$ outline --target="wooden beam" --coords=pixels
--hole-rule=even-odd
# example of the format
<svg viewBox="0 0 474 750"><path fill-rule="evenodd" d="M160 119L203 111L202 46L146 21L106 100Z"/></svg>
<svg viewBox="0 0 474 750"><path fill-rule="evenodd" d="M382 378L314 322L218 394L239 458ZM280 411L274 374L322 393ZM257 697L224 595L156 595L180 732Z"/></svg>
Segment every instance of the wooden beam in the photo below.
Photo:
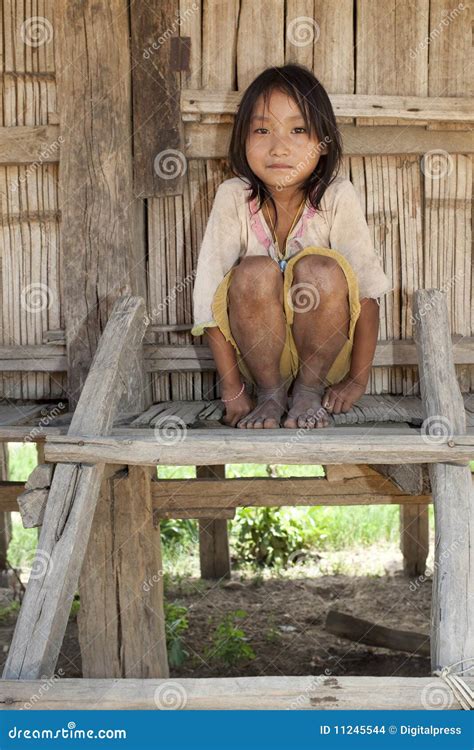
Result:
<svg viewBox="0 0 474 750"><path fill-rule="evenodd" d="M231 577L230 556L227 522L225 518L209 517L199 519L199 546L201 579L222 579ZM200 482L201 489L204 489L215 481L224 484L230 489L228 482L225 477L225 464L214 466L196 466L196 480L190 480ZM154 481L152 488L159 483ZM213 507L211 502L207 507ZM175 499L170 495L170 500Z"/></svg>
<svg viewBox="0 0 474 750"><path fill-rule="evenodd" d="M132 428L119 437L88 437L85 430L81 437L47 435L45 446L46 461L73 463L95 462L124 463L140 465L187 465L235 463L290 463L299 464L364 463L435 463L440 461L453 462L466 466L474 457L474 436L454 436L431 444L421 435L391 435L382 441L372 428L369 434L360 434L356 442L351 434L344 435L342 428L335 428L330 435L329 430L306 430L274 429L261 430L259 435L229 427L223 427L218 430L195 429L184 431L182 439L172 444L157 441L155 437L136 439Z"/></svg>
<svg viewBox="0 0 474 750"><path fill-rule="evenodd" d="M15 345L11 346L0 346L0 367L1 371L6 372L12 371L19 372L63 372L67 371L67 359L65 346L48 345Z"/></svg>
<svg viewBox="0 0 474 750"><path fill-rule="evenodd" d="M428 505L424 504L400 505L400 547L403 557L403 566L405 574L410 577L414 577L424 575L426 570L426 562L429 551L429 520Z"/></svg>
<svg viewBox="0 0 474 750"><path fill-rule="evenodd" d="M58 125L44 125L42 126L16 126L0 128L0 164L5 166L11 164L29 164L37 162L44 163L59 163L61 143L60 129Z"/></svg>
<svg viewBox="0 0 474 750"><path fill-rule="evenodd" d="M474 97L436 97L347 94L328 94L336 117L369 117L374 120L394 117L400 120L431 122L461 122L470 123L474 122ZM243 93L242 91L196 89L182 89L181 94L181 113L188 119L193 116L198 117L209 115L235 115Z"/></svg>
<svg viewBox="0 0 474 750"><path fill-rule="evenodd" d="M93 0L79 3L57 3L55 29L59 110L61 114L61 132L64 136L59 172L59 193L61 197L61 273L67 343L68 377L67 388L70 408L75 408L99 341L116 299L123 294L145 295L145 250L143 244L143 206L135 200L132 187L132 152L130 52L130 34L127 0L114 0L98 4ZM130 372L131 382L126 394L130 406L145 407L149 395L138 351L134 365Z"/></svg>
<svg viewBox="0 0 474 750"><path fill-rule="evenodd" d="M33 567L35 575L30 576L16 625L3 676L14 679L33 679L53 674L61 646L87 545L104 470L103 462L93 465L56 465ZM122 392L128 381L128 369L135 367L133 354L141 345L146 325L143 299L125 296L117 301L100 342L69 429L69 435L107 433L111 429Z"/></svg>
<svg viewBox="0 0 474 750"><path fill-rule="evenodd" d="M111 476L103 481L85 557L79 580L80 606L78 617L78 630L82 664L83 678L121 677L125 678L164 677L169 676L163 604L163 570L161 552L160 529L153 516L150 490L151 476L156 474L156 467L124 467L110 465Z"/></svg>
<svg viewBox="0 0 474 750"><path fill-rule="evenodd" d="M326 631L339 637L374 646L424 656L430 656L430 636L415 632L392 629L336 610L330 609L327 615L324 627Z"/></svg>
<svg viewBox="0 0 474 750"><path fill-rule="evenodd" d="M184 40L180 43L180 30L176 22L180 9L179 0L162 0L158 3L140 5L140 12L131 13L131 64L133 103L134 190L136 195L143 197L181 195L183 191L183 177L187 168L184 152L184 138L179 99L180 70L186 69L186 60Z"/></svg>
<svg viewBox="0 0 474 750"><path fill-rule="evenodd" d="M375 677L355 676L339 677L323 675L291 676L207 678L173 678L172 686L175 708L190 710L433 710L461 710L461 706L452 694L450 689L441 678L432 676L419 678L390 676ZM10 680L3 682L0 706L8 710L21 710L34 699L34 708L41 710L153 710L170 708L166 703L166 690L171 688L169 681L161 679L103 679L66 678L52 681L47 690L41 689L43 682L39 680L20 681ZM474 677L464 677L469 689L474 690Z"/></svg>
<svg viewBox="0 0 474 750"><path fill-rule="evenodd" d="M429 551L429 521L428 506L424 504L400 505L400 547L403 557L403 565L405 574L411 577L425 574L426 562ZM404 465L381 465L372 467L378 470L402 490L414 495L430 494L431 491L427 466L423 464L414 464Z"/></svg>
<svg viewBox="0 0 474 750"><path fill-rule="evenodd" d="M471 615L474 596L474 493L470 468L451 465L439 462L429 467L435 514L436 535L432 611L432 669L436 670L461 661L457 671L463 671L471 666L468 662L472 658L474 645L474 620ZM456 440L463 440L462 435L466 430L466 417L461 393L457 381L450 344L448 315L445 294L436 288L415 291L413 309L420 373L420 385L425 417L422 427L423 438L427 445L457 435Z"/></svg>
<svg viewBox="0 0 474 750"><path fill-rule="evenodd" d="M215 364L210 348L204 345L161 345L144 343L145 370L149 372L215 371ZM54 345L0 346L0 371L61 372L67 369L66 346L59 343ZM417 366L416 344L413 340L378 341L372 367L403 366ZM452 335L453 354L455 365L474 365L474 337L464 337L460 335ZM183 324L178 326L163 326L163 330L191 330L192 324Z"/></svg>
<svg viewBox="0 0 474 750"><path fill-rule="evenodd" d="M0 512L8 513L9 512L19 512L17 497L24 491L24 483L20 482L6 481L0 481ZM0 454L3 448L0 447Z"/></svg>
<svg viewBox="0 0 474 750"><path fill-rule="evenodd" d="M429 130L416 125L394 126L358 126L341 124L339 128L344 146L345 156L358 156L408 154L423 154L431 150L441 149L450 153L473 153L474 147L471 131ZM226 123L218 124L194 122L186 122L184 130L186 147L185 154L187 158L227 158L233 124Z"/></svg>
<svg viewBox="0 0 474 750"><path fill-rule="evenodd" d="M152 487L153 504L157 512L195 510L204 508L227 509L239 507L307 506L324 505L330 506L347 505L392 504L413 504L430 501L430 496L421 497L408 495L395 487L381 476L374 477L355 477L348 480L329 481L324 477L315 477L273 478L259 477L232 479L221 479L153 480Z"/></svg>

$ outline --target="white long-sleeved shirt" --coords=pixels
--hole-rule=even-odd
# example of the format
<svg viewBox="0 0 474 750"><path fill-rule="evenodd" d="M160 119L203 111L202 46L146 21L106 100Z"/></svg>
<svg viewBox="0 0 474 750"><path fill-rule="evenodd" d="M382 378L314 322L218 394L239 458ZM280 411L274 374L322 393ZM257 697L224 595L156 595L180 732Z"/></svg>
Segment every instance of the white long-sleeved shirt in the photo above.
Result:
<svg viewBox="0 0 474 750"><path fill-rule="evenodd" d="M251 255L267 255L276 260L277 256L271 232L261 210L257 210L257 200L247 202L250 192L248 183L238 176L221 182L216 193L201 245L196 272L193 293L193 326L191 333L196 336L202 335L204 328L217 325L213 319L211 306L216 289L228 271L243 257ZM377 298L393 289L375 250L368 225L355 189L349 179L338 175L324 193L319 211L313 208L307 200L303 213L287 240L287 260L305 247L313 246L330 248L338 251L348 259L358 277L359 298Z"/></svg>

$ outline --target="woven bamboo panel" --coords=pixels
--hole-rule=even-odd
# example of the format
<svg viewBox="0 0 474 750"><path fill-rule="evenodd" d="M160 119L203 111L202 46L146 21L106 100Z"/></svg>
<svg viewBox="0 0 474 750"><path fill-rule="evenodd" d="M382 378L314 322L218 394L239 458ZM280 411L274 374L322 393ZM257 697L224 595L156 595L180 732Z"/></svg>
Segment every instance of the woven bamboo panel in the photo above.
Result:
<svg viewBox="0 0 474 750"><path fill-rule="evenodd" d="M0 166L0 218L2 237L0 245L0 286L2 303L0 309L0 343L16 345L42 344L45 330L62 328L61 312L62 308L59 275L59 227L57 181L58 163L46 163L41 153L34 164L4 165ZM1 21L4 31L0 38L0 84L2 103L0 110L0 127L51 125L58 122L54 68L53 0L26 1L12 0L3 4ZM14 372L0 375L0 395L9 398L37 399L58 396L63 392L64 376L38 373L23 374ZM51 144L52 149L59 148L58 144Z"/></svg>

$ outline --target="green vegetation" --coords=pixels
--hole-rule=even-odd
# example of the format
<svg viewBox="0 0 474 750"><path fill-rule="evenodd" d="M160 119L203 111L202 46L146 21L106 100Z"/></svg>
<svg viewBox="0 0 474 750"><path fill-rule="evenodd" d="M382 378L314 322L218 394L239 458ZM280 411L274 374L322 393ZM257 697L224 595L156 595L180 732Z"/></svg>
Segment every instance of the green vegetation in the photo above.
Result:
<svg viewBox="0 0 474 750"><path fill-rule="evenodd" d="M255 654L251 646L248 644L245 632L241 626L239 626L238 621L247 617L247 612L243 610L236 610L227 614L217 626L213 635L213 645L206 652L206 657L210 662L214 662L228 666L232 666L255 658Z"/></svg>
<svg viewBox="0 0 474 750"><path fill-rule="evenodd" d="M182 638L183 633L187 631L189 626L187 615L187 608L174 603L165 602L164 608L165 612L165 626L169 666L174 667L179 667L185 661L189 654L184 648Z"/></svg>

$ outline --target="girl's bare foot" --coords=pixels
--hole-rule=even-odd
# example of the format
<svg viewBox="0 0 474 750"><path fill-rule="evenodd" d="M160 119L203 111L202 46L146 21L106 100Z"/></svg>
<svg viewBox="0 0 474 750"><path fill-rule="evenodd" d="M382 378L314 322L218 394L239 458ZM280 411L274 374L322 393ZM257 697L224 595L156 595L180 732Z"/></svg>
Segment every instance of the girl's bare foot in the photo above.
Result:
<svg viewBox="0 0 474 750"><path fill-rule="evenodd" d="M294 384L289 411L283 425L286 428L319 428L326 427L331 423L330 415L322 405L322 400L325 389L325 386L307 386L297 381Z"/></svg>
<svg viewBox="0 0 474 750"><path fill-rule="evenodd" d="M281 416L285 412L287 405L287 389L285 383L279 386L273 387L263 387L257 386L257 405L253 410L237 423L236 427L250 429L275 428L279 428Z"/></svg>

